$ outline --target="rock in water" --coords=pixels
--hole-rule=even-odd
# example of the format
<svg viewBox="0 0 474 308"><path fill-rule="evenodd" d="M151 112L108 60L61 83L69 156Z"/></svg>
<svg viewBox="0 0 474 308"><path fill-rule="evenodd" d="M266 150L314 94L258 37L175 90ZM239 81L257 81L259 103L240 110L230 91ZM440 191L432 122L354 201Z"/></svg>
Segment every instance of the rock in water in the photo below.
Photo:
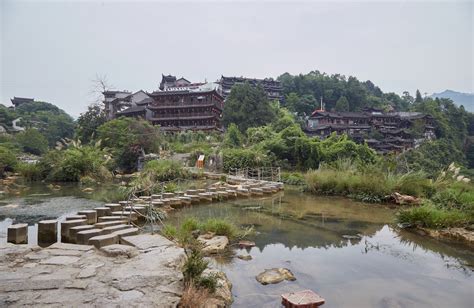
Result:
<svg viewBox="0 0 474 308"><path fill-rule="evenodd" d="M227 246L229 242L228 238L225 236L215 236L209 239L204 235L202 235L198 237L198 241L202 243L205 247L201 251L205 254L210 254L222 252Z"/></svg>
<svg viewBox="0 0 474 308"><path fill-rule="evenodd" d="M292 272L289 270L285 268L271 268L273 269L268 269L256 276L257 281L264 285L270 284L274 284L279 283L285 280L292 281L296 280L296 279Z"/></svg>
<svg viewBox="0 0 474 308"><path fill-rule="evenodd" d="M250 248L255 246L256 245L255 242L244 240L241 241L240 240L238 244L240 248Z"/></svg>
<svg viewBox="0 0 474 308"><path fill-rule="evenodd" d="M237 257L240 259L247 261L252 260L252 256L247 254L245 255L238 255Z"/></svg>

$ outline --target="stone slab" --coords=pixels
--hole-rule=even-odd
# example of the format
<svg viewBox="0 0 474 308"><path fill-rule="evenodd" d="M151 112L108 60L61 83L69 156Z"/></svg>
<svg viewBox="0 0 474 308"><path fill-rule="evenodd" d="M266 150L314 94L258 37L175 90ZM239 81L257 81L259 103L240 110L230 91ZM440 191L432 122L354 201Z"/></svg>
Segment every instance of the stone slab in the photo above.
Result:
<svg viewBox="0 0 474 308"><path fill-rule="evenodd" d="M103 229L88 229L90 230L85 230L77 233L76 236L76 240L77 244L85 245L88 244L89 239L96 236L103 235Z"/></svg>
<svg viewBox="0 0 474 308"><path fill-rule="evenodd" d="M127 222L128 221L123 219L121 220L111 221L95 223L97 224L93 225L97 228L101 229L104 228L117 225L126 224Z"/></svg>
<svg viewBox="0 0 474 308"><path fill-rule="evenodd" d="M73 227L69 229L69 241L72 243L76 243L76 236L78 232L94 229L94 226L92 225L82 225L80 226Z"/></svg>
<svg viewBox="0 0 474 308"><path fill-rule="evenodd" d="M51 265L69 265L77 262L80 258L75 256L53 256L53 257L40 261L40 264Z"/></svg>
<svg viewBox="0 0 474 308"><path fill-rule="evenodd" d="M130 228L132 228L132 226L131 225L119 224L121 225L117 225L103 228L102 231L102 233L103 235L112 233L113 232L122 230Z"/></svg>
<svg viewBox="0 0 474 308"><path fill-rule="evenodd" d="M139 235L123 237L120 241L124 244L136 247L141 250L145 250L153 248L162 247L174 246L175 244L169 240L162 236L157 234L151 235L153 234L141 234Z"/></svg>
<svg viewBox="0 0 474 308"><path fill-rule="evenodd" d="M18 244L26 244L27 242L27 237L28 233L27 231L28 227L28 224L14 224L7 227L7 240L9 243Z"/></svg>
<svg viewBox="0 0 474 308"><path fill-rule="evenodd" d="M97 212L94 210L82 210L84 211L79 211L78 214L87 216L86 217L88 225L89 224L93 224L97 222Z"/></svg>
<svg viewBox="0 0 474 308"><path fill-rule="evenodd" d="M94 246L99 249L102 247L119 243L119 237L116 235L112 233L113 234L102 235L93 237L89 239L88 244Z"/></svg>

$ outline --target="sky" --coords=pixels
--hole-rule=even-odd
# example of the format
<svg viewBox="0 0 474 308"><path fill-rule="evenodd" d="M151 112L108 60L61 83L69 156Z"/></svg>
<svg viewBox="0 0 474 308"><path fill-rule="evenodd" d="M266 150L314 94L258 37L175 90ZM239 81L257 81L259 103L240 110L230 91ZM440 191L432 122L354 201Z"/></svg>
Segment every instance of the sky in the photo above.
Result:
<svg viewBox="0 0 474 308"><path fill-rule="evenodd" d="M75 117L85 110L98 97L92 93L96 76L104 76L114 89L141 90L152 91L157 89L162 73L183 76L193 82L217 80L221 75L252 77L256 78L277 77L283 73L299 74L317 70L331 74L353 75L362 80L371 80L385 92L419 91L430 94L448 89L464 92L474 92L474 1L451 1L445 2L423 1L373 1L369 2L341 1L321 2L217 1L213 2L183 1L22 1L0 0L0 103L9 106L12 96L29 97L55 104Z"/></svg>

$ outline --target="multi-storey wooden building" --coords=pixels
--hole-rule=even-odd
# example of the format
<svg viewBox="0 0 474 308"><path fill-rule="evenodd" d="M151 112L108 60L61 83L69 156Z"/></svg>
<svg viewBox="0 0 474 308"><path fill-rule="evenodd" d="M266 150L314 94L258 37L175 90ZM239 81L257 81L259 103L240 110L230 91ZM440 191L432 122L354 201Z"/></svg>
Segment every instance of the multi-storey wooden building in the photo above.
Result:
<svg viewBox="0 0 474 308"><path fill-rule="evenodd" d="M222 76L219 82L220 85L218 90L225 100L230 93L231 89L235 84L239 84L248 83L253 86L261 86L264 90L269 100L275 100L282 101L282 88L280 82L275 80L271 78L260 79L256 79L241 77L228 77Z"/></svg>
<svg viewBox="0 0 474 308"><path fill-rule="evenodd" d="M161 129L167 131L200 130L222 130L221 121L224 99L213 87L202 87L196 90L159 91L148 94L154 100L146 107L153 113L149 120L156 125L160 125Z"/></svg>
<svg viewBox="0 0 474 308"><path fill-rule="evenodd" d="M370 109L363 112L329 112L322 110L317 110L307 119L306 134L323 138L328 137L331 133L346 134L358 142L367 142L367 144L381 153L392 152L399 152L416 146L423 140L435 138L434 129L434 120L431 116L416 112L390 112L386 113L379 110ZM377 135L377 139L373 138Z"/></svg>

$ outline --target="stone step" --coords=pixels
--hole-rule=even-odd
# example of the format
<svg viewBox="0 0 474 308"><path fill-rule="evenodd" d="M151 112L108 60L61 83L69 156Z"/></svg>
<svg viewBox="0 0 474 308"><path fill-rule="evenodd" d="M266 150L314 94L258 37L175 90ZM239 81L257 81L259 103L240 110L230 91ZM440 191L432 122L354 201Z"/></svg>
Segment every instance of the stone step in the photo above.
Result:
<svg viewBox="0 0 474 308"><path fill-rule="evenodd" d="M93 210L96 210L97 214L97 219L98 219L103 216L109 216L111 212L112 212L110 208L106 207L98 207Z"/></svg>
<svg viewBox="0 0 474 308"><path fill-rule="evenodd" d="M102 229L108 227L125 224L127 224L127 220L123 219L122 220L110 221L96 223L94 226L97 228Z"/></svg>
<svg viewBox="0 0 474 308"><path fill-rule="evenodd" d="M103 228L102 231L104 232L101 234L108 234L112 233L116 231L118 231L129 228L133 228L132 227L131 225L119 224L121 225L117 225Z"/></svg>
<svg viewBox="0 0 474 308"><path fill-rule="evenodd" d="M260 188L251 188L250 191L252 195L254 195L258 196L263 195L263 190Z"/></svg>
<svg viewBox="0 0 474 308"><path fill-rule="evenodd" d="M119 243L119 238L116 234L112 233L110 234L95 236L89 239L88 242L89 245L92 245L99 249L102 247Z"/></svg>
<svg viewBox="0 0 474 308"><path fill-rule="evenodd" d="M86 215L69 215L71 216L66 216L65 220L67 221L70 220L76 220L85 219L87 218Z"/></svg>
<svg viewBox="0 0 474 308"><path fill-rule="evenodd" d="M76 243L77 239L76 240L77 233L88 230L93 229L94 229L94 226L92 225L83 225L79 226L71 227L69 230L69 242L72 243Z"/></svg>
<svg viewBox="0 0 474 308"><path fill-rule="evenodd" d="M192 204L196 204L200 202L201 201L201 197L197 195L186 195L183 197L187 197L190 198Z"/></svg>
<svg viewBox="0 0 474 308"><path fill-rule="evenodd" d="M118 236L119 238L119 243L122 243L121 240L124 237L129 236L136 235L139 233L139 229L137 228L129 228L125 229L113 232L112 234L114 234Z"/></svg>
<svg viewBox="0 0 474 308"><path fill-rule="evenodd" d="M78 232L76 235L76 242L77 244L86 245L88 244L89 240L90 239L97 236L103 235L103 229L98 229L95 228L91 229Z"/></svg>
<svg viewBox="0 0 474 308"><path fill-rule="evenodd" d="M206 189L196 189L196 191L198 194L202 193L206 193Z"/></svg>
<svg viewBox="0 0 474 308"><path fill-rule="evenodd" d="M115 216L105 216L99 217L98 222L103 222L118 221L122 221L126 218L118 216L114 215Z"/></svg>
<svg viewBox="0 0 474 308"><path fill-rule="evenodd" d="M124 207L123 210L128 212L129 211L135 211L142 214L145 214L147 211L148 206L126 206L128 207Z"/></svg>
<svg viewBox="0 0 474 308"><path fill-rule="evenodd" d="M191 205L192 201L191 198L185 196L182 196L178 197L181 201L183 205Z"/></svg>
<svg viewBox="0 0 474 308"><path fill-rule="evenodd" d="M118 203L123 206L126 206L130 204L130 202L128 201L119 201Z"/></svg>
<svg viewBox="0 0 474 308"><path fill-rule="evenodd" d="M262 189L263 193L269 194L273 193L273 191L272 187L266 186L264 186L260 189Z"/></svg>
<svg viewBox="0 0 474 308"><path fill-rule="evenodd" d="M58 221L56 220L43 220L38 222L38 243L41 244L51 244L57 242L57 229Z"/></svg>
<svg viewBox="0 0 474 308"><path fill-rule="evenodd" d="M18 244L26 244L28 240L28 224L24 223L20 223L22 224L15 224L8 226L7 231L7 240L9 243Z"/></svg>
<svg viewBox="0 0 474 308"><path fill-rule="evenodd" d="M228 197L230 198L234 198L237 197L237 192L238 191L229 189L225 191L228 193Z"/></svg>
<svg viewBox="0 0 474 308"><path fill-rule="evenodd" d="M175 193L167 193L169 192L165 193L162 194L163 198L173 198L175 197Z"/></svg>
<svg viewBox="0 0 474 308"><path fill-rule="evenodd" d="M178 196L184 196L185 192L181 191L177 191L176 193L175 191L176 196L180 197Z"/></svg>
<svg viewBox="0 0 474 308"><path fill-rule="evenodd" d="M186 195L196 195L198 194L197 190L195 190L189 189L191 190L186 190L185 196Z"/></svg>
<svg viewBox="0 0 474 308"><path fill-rule="evenodd" d="M198 196L199 196L201 201L211 201L213 200L213 196L208 193L199 193Z"/></svg>
<svg viewBox="0 0 474 308"><path fill-rule="evenodd" d="M111 212L118 211L122 209L122 205L121 205L118 203L107 203L109 204L104 204L104 207L106 207L110 208Z"/></svg>
<svg viewBox="0 0 474 308"><path fill-rule="evenodd" d="M87 220L85 219L81 219L79 220L73 220L65 221L61 222L61 242L69 243L69 232L70 228L87 224Z"/></svg>
<svg viewBox="0 0 474 308"><path fill-rule="evenodd" d="M138 215L136 212L130 211L118 211L116 212L112 212L112 216L115 217L117 217L119 219L130 219L133 221L139 220L138 219Z"/></svg>
<svg viewBox="0 0 474 308"><path fill-rule="evenodd" d="M248 189L237 189L237 195L240 196L249 196L250 194Z"/></svg>
<svg viewBox="0 0 474 308"><path fill-rule="evenodd" d="M151 199L151 196L140 196L139 198L144 201L148 201L147 202L151 201L152 197Z"/></svg>
<svg viewBox="0 0 474 308"><path fill-rule="evenodd" d="M161 207L165 204L161 201L154 200L153 202L152 200L152 206L155 207Z"/></svg>
<svg viewBox="0 0 474 308"><path fill-rule="evenodd" d="M163 198L162 197L162 195L160 194L152 194L151 196L152 200L155 200Z"/></svg>
<svg viewBox="0 0 474 308"><path fill-rule="evenodd" d="M88 225L89 224L93 224L97 222L97 212L94 210L83 210L78 212L79 215L85 215L87 220Z"/></svg>

